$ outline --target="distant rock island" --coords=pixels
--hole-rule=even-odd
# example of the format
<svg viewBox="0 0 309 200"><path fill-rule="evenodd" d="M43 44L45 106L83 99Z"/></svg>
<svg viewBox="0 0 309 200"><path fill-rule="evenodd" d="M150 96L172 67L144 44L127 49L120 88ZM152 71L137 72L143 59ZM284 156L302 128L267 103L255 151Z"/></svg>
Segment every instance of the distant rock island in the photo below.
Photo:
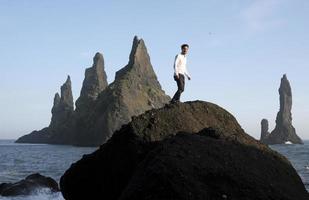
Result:
<svg viewBox="0 0 309 200"><path fill-rule="evenodd" d="M94 152L85 156L70 167L60 179L60 188L65 200L85 199L134 200L164 200L169 199L186 200L190 199L195 200L214 199L249 200L275 199L294 200L308 200L309 196L299 176L288 160L283 156L246 134L237 121L231 114L222 108L212 103L201 101L193 101L184 103L168 104L162 108L149 110L138 116L133 117L131 121L115 132L110 139Z"/></svg>
<svg viewBox="0 0 309 200"><path fill-rule="evenodd" d="M303 144L303 142L299 136L297 136L295 129L292 124L292 115L291 111L292 107L292 92L290 84L287 78L286 74L285 73L281 79L281 82L279 90L280 100L280 109L277 115L276 122L276 126L274 130L270 133L268 131L268 123L267 119L263 119L261 122L261 136L260 140L262 143L269 144L283 144L287 142L290 142L296 144Z"/></svg>
<svg viewBox="0 0 309 200"><path fill-rule="evenodd" d="M170 97L163 91L151 64L147 49L143 40L135 36L133 42L128 64L117 72L113 83L108 84L105 69L103 55L98 52L93 59L93 66L85 70L85 76L80 96L75 103L76 107L74 111L70 75L61 87L61 97L57 92L55 95L51 122L49 126L38 131L34 131L27 135L23 136L16 140L17 143L36 143L65 144L81 146L99 146L108 140L116 130L130 121L132 116L136 116L150 109L159 108L163 106L170 101Z"/></svg>

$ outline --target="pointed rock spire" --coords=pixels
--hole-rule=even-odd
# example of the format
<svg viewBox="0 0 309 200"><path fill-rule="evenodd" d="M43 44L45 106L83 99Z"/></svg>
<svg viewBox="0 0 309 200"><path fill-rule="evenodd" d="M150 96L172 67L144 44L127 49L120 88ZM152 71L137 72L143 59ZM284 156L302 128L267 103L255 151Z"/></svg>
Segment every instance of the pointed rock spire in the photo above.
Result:
<svg viewBox="0 0 309 200"><path fill-rule="evenodd" d="M71 80L69 75L68 74L66 82L61 86L61 104L66 107L67 107L71 110L73 111L74 107L72 91Z"/></svg>
<svg viewBox="0 0 309 200"><path fill-rule="evenodd" d="M261 124L261 136L260 140L263 142L268 136L270 134L269 131L269 124L267 119L262 119Z"/></svg>
<svg viewBox="0 0 309 200"><path fill-rule="evenodd" d="M128 74L133 71L132 75L136 75L146 79L152 78L153 79L157 79L155 73L151 64L149 55L143 39L139 39L136 35L133 40L133 42L129 58L129 61L127 65L123 68L116 72L116 75L115 80L121 79L124 75Z"/></svg>
<svg viewBox="0 0 309 200"><path fill-rule="evenodd" d="M86 116L81 117L77 123L78 125L76 139L76 145L91 146L97 146L107 141L116 130L130 121L132 116L138 115L152 108L159 108L166 104L170 99L161 88L161 86L157 78L150 61L150 58L143 40L136 37L134 38L128 64L117 72L116 73L115 81L108 86L100 95L95 104L95 109L89 109Z"/></svg>
<svg viewBox="0 0 309 200"><path fill-rule="evenodd" d="M133 40L132 48L130 53L129 60L129 65L135 63L136 61L137 63L139 58L147 57L149 60L149 56L147 50L147 49L143 40L144 39L139 39L136 35Z"/></svg>
<svg viewBox="0 0 309 200"><path fill-rule="evenodd" d="M292 124L292 112L291 114L292 106L292 92L290 84L287 78L286 74L285 73L281 79L281 82L279 90L280 100L280 109L277 115L276 120L276 127L271 133L263 142L267 144L283 144L286 142L290 142L299 144L303 144L302 140L297 136L295 129Z"/></svg>
<svg viewBox="0 0 309 200"><path fill-rule="evenodd" d="M52 117L51 121L50 126L54 128L63 123L66 122L73 113L74 109L73 98L71 84L70 76L68 74L66 81L61 87L61 95L60 97L58 93L55 94L53 107L52 110Z"/></svg>
<svg viewBox="0 0 309 200"><path fill-rule="evenodd" d="M98 96L108 85L106 71L105 73L104 60L103 56L101 53L97 52L94 57L93 59L93 63L92 67L86 69L85 72L85 77L83 83L83 85L81 91L80 96L76 102L76 109L79 111L84 106L90 102L88 101L95 101Z"/></svg>
<svg viewBox="0 0 309 200"><path fill-rule="evenodd" d="M60 97L59 93L57 92L54 97L53 107L57 107L60 103L61 98Z"/></svg>
<svg viewBox="0 0 309 200"><path fill-rule="evenodd" d="M52 110L51 108L52 116L51 121L48 127L46 127L38 131L34 131L29 134L23 136L16 140L17 143L40 143L63 144L70 144L70 142L67 138L70 136L67 133L67 131L70 126L71 121L74 111L73 97L72 92L70 76L68 76L65 82L61 87L61 97L58 92L55 95Z"/></svg>

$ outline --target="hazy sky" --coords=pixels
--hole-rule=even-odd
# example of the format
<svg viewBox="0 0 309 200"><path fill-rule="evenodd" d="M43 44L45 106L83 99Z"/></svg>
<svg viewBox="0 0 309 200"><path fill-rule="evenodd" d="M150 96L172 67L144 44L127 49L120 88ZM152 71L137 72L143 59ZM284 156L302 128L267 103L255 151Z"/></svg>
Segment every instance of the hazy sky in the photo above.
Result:
<svg viewBox="0 0 309 200"><path fill-rule="evenodd" d="M223 107L233 114L246 132L257 138L260 136L260 122L262 118L268 118L271 131L275 125L275 118L279 108L279 98L278 89L282 75L286 73L291 84L293 92L293 123L299 136L309 140L309 0L205 0L185 1L181 0L131 1L103 1L21 0L0 0L0 138L11 138L15 139L36 129L38 130L48 125L50 121L54 94L59 91L68 74L71 75L74 100L78 97L84 76L84 69L92 65L92 58L97 51L102 52L104 56L109 83L114 80L115 72L127 64L134 34L144 39L155 71L162 86L168 95L172 96L177 88L173 76L173 60L182 43L188 43L190 47L188 59L188 68L193 80L186 82L185 91L182 96L182 101L198 99L213 102Z"/></svg>

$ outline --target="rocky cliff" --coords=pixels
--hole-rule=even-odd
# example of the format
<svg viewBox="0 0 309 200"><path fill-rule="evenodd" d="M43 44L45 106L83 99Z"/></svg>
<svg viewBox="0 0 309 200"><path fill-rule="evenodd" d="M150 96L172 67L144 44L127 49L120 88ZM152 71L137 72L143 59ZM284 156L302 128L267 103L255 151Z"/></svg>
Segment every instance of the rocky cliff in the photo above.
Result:
<svg viewBox="0 0 309 200"><path fill-rule="evenodd" d="M72 86L69 80L63 87L64 93L61 89L61 98L58 93L55 95L50 126L39 131L35 131L17 140L17 142L27 142L31 143L35 142L44 143L70 144L82 146L97 146L107 141L116 130L130 121L132 116L138 115L152 108L160 108L169 102L170 98L162 89L151 64L147 49L143 40L136 37L134 38L128 64L116 73L114 82L108 85L105 70L103 55L98 52L93 59L93 66L85 70L85 77L80 95L76 102L76 108L73 113L73 105L72 94L64 89Z"/></svg>
<svg viewBox="0 0 309 200"><path fill-rule="evenodd" d="M247 135L232 115L221 107L211 103L200 101L172 104L159 109L153 109L133 118L131 122L123 126L120 130L116 131L110 139L92 154L84 155L82 159L71 165L61 178L60 187L65 200L80 199L92 199L129 200L147 199L151 200L166 199L176 199L180 200L193 199L204 199L259 200L267 199L304 200L309 198L302 181L295 170L286 158Z"/></svg>
<svg viewBox="0 0 309 200"><path fill-rule="evenodd" d="M292 92L291 87L286 75L284 74L282 78L281 77L281 82L279 90L280 100L280 109L277 115L276 120L276 126L274 130L266 137L262 140L261 141L266 144L283 144L288 141L295 144L303 144L302 140L297 136L295 129L292 124L292 112L291 114L292 107Z"/></svg>

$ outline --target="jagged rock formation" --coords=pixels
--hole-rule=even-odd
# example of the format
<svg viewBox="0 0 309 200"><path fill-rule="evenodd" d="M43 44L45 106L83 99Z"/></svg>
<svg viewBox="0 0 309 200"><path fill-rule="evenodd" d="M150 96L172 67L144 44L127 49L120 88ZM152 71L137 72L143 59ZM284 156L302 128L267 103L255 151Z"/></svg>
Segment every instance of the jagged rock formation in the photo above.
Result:
<svg viewBox="0 0 309 200"><path fill-rule="evenodd" d="M281 77L281 82L279 90L280 98L280 109L277 115L276 122L276 126L274 130L265 138L264 138L262 142L266 144L283 144L288 141L295 144L303 144L302 140L297 136L295 129L292 124L292 116L291 112L292 106L292 92L291 87L286 75L284 74L282 78Z"/></svg>
<svg viewBox="0 0 309 200"><path fill-rule="evenodd" d="M132 121L114 133L112 137L95 152L85 156L70 167L61 178L60 183L61 192L66 200L79 199L95 199L126 200L147 199L151 200L166 199L205 199L258 200L267 199L304 200L309 198L304 186L296 171L285 157L267 147L245 133L234 117L224 109L214 104L200 101L170 104L160 109L153 109L133 118Z"/></svg>
<svg viewBox="0 0 309 200"><path fill-rule="evenodd" d="M27 135L21 137L15 142L20 143L57 143L64 144L69 141L70 135L68 134L71 124L74 111L74 107L71 82L69 75L66 81L61 87L61 98L58 93L55 94L53 106L51 111L52 115L51 121L49 126L39 131L34 131Z"/></svg>
<svg viewBox="0 0 309 200"><path fill-rule="evenodd" d="M58 93L55 94L54 101L52 109L52 115L51 122L49 127L53 129L61 129L60 127L65 123L66 123L69 118L72 117L74 111L74 107L71 82L70 77L71 76L68 76L66 81L61 87L61 98Z"/></svg>
<svg viewBox="0 0 309 200"><path fill-rule="evenodd" d="M98 146L107 141L116 130L130 121L132 116L138 115L152 108L160 108L170 101L170 97L163 91L150 62L150 58L143 40L135 37L130 55L128 64L123 68L117 71L114 82L108 85L106 74L104 70L104 60L102 54L97 53L93 60L93 66L86 70L80 96L76 102L76 108L73 113L73 101L71 101L70 95L67 91L60 95L56 94L54 100L54 106L52 110L53 116L49 127L45 128L40 131L35 131L17 140L17 142L30 142L66 144L70 144L82 146ZM67 88L71 84L67 84L62 88Z"/></svg>
<svg viewBox="0 0 309 200"><path fill-rule="evenodd" d="M74 132L71 139L70 144L78 144L80 140L79 137L79 132L78 128L79 128L81 124L85 125L84 123L93 111L92 111L95 107L97 99L100 93L108 87L107 76L105 71L104 60L102 53L97 52L93 59L93 63L92 67L85 69L85 76L79 98L77 99L76 104L76 108L74 118L74 123L71 128L71 131Z"/></svg>
<svg viewBox="0 0 309 200"><path fill-rule="evenodd" d="M261 136L260 141L264 143L264 141L268 136L270 134L269 131L269 124L267 119L262 119L261 124Z"/></svg>
<svg viewBox="0 0 309 200"><path fill-rule="evenodd" d="M131 119L131 117L141 114L147 110L154 108L159 108L170 101L170 97L166 95L162 89L160 84L157 79L156 75L150 62L150 58L143 40L135 37L133 41L132 49L130 55L128 64L123 68L116 72L115 80L104 90L100 93L94 107L89 111L88 116L82 118L77 122L75 140L75 145L88 146L97 146L105 142L112 136L113 132L120 128L124 124L128 123Z"/></svg>
<svg viewBox="0 0 309 200"><path fill-rule="evenodd" d="M48 188L53 192L59 192L59 190L58 183L53 179L49 177L46 177L38 173L36 173L28 176L24 179L15 183L1 183L0 186L0 196L12 196L25 195L29 195L37 189L42 188Z"/></svg>
<svg viewBox="0 0 309 200"><path fill-rule="evenodd" d="M92 67L86 69L85 72L85 76L80 94L80 97L77 99L76 104L76 111L79 112L87 112L91 107L98 96L108 85L107 78L107 76L105 72L104 61L103 55L101 53L97 52L94 57L93 59L93 63Z"/></svg>

